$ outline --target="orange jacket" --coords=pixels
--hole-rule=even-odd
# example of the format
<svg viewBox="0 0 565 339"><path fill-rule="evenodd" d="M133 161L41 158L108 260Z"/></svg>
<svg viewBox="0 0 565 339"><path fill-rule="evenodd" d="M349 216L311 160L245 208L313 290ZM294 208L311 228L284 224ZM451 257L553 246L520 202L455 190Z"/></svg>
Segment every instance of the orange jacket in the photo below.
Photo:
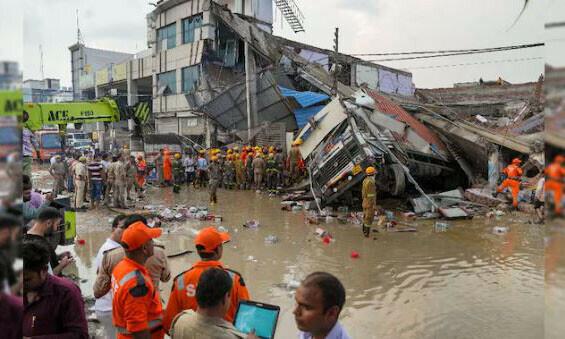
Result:
<svg viewBox="0 0 565 339"><path fill-rule="evenodd" d="M548 178L548 180L561 181L565 176L565 167L564 167L560 164L556 163L552 163L546 167L545 172Z"/></svg>
<svg viewBox="0 0 565 339"><path fill-rule="evenodd" d="M509 179L518 180L519 180L522 175L523 175L523 171L520 167L513 164L511 164L504 168L503 173L506 174Z"/></svg>
<svg viewBox="0 0 565 339"><path fill-rule="evenodd" d="M163 174L164 180L168 181L172 180L172 163L169 152L165 152L163 159Z"/></svg>
<svg viewBox="0 0 565 339"><path fill-rule="evenodd" d="M119 339L132 338L132 333L138 332L146 330L150 330L152 339L161 339L165 336L162 327L162 307L159 292L155 289L150 276L145 267L128 258L124 258L114 269L112 273L112 290L113 294L112 307L113 324L117 329Z"/></svg>
<svg viewBox="0 0 565 339"><path fill-rule="evenodd" d="M195 298L197 284L201 274L208 268L215 267L225 269L233 279L233 283L231 297L231 304L225 318L229 322L233 322L236 310L240 300L249 300L249 293L241 275L237 272L223 267L222 263L218 261L199 261L188 270L175 277L171 292L164 315L163 325L166 331L169 332L172 321L178 313L188 309L196 310L197 306L196 297Z"/></svg>

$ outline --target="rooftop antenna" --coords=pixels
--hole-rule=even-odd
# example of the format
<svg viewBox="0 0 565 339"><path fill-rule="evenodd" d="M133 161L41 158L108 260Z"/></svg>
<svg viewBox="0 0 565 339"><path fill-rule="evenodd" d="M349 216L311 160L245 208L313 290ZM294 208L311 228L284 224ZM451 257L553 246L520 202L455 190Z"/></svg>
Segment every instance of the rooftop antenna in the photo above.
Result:
<svg viewBox="0 0 565 339"><path fill-rule="evenodd" d="M41 80L43 80L45 79L44 72L43 52L43 51L41 43L39 46L40 58L40 68Z"/></svg>
<svg viewBox="0 0 565 339"><path fill-rule="evenodd" d="M298 6L294 0L273 0L281 12L283 17L288 23L295 33L301 32L305 31L303 24L305 18L303 14Z"/></svg>
<svg viewBox="0 0 565 339"><path fill-rule="evenodd" d="M79 11L80 10L76 9L76 13L77 31L77 43L80 44L84 44L83 39L79 24Z"/></svg>

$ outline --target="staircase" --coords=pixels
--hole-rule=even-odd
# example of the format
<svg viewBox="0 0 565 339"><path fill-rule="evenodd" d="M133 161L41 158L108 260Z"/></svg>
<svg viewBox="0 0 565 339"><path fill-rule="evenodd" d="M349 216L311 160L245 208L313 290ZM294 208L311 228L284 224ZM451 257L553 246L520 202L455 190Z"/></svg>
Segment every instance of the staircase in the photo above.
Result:
<svg viewBox="0 0 565 339"><path fill-rule="evenodd" d="M303 26L304 17L302 13L296 4L294 0L274 0L274 2L281 12L283 16L295 33L306 31Z"/></svg>

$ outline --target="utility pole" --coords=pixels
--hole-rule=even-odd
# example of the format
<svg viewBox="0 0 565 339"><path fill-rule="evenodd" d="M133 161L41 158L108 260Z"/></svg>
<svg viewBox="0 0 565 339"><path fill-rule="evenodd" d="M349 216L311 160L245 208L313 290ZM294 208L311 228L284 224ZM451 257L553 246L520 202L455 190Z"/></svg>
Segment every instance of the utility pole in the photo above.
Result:
<svg viewBox="0 0 565 339"><path fill-rule="evenodd" d="M339 28L337 27L335 28L334 39L334 48L333 73L332 71L333 77L332 96L337 98L338 94L338 77L337 79L339 64L338 60L339 46Z"/></svg>
<svg viewBox="0 0 565 339"><path fill-rule="evenodd" d="M43 81L45 79L44 70L43 51L43 49L41 44L39 45L40 59L40 68L41 80Z"/></svg>

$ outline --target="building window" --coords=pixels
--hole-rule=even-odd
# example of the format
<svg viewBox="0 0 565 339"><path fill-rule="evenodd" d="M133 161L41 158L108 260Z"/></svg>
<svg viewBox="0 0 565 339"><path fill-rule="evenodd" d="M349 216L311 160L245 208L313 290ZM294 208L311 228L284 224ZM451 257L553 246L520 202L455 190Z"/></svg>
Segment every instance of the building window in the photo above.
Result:
<svg viewBox="0 0 565 339"><path fill-rule="evenodd" d="M157 79L158 83L158 94L162 95L175 94L177 93L176 86L176 71L171 71L159 74L158 75Z"/></svg>
<svg viewBox="0 0 565 339"><path fill-rule="evenodd" d="M198 118L188 118L186 119L187 125L186 123L187 127L197 127L198 125Z"/></svg>
<svg viewBox="0 0 565 339"><path fill-rule="evenodd" d="M158 50L160 51L173 48L176 46L176 24L174 23L157 30L157 36Z"/></svg>
<svg viewBox="0 0 565 339"><path fill-rule="evenodd" d="M189 93L195 90L198 85L200 78L200 69L198 65L193 66L182 68L182 93Z"/></svg>
<svg viewBox="0 0 565 339"><path fill-rule="evenodd" d="M198 14L182 20L182 30L183 44L195 42L195 30L202 26L203 14Z"/></svg>

